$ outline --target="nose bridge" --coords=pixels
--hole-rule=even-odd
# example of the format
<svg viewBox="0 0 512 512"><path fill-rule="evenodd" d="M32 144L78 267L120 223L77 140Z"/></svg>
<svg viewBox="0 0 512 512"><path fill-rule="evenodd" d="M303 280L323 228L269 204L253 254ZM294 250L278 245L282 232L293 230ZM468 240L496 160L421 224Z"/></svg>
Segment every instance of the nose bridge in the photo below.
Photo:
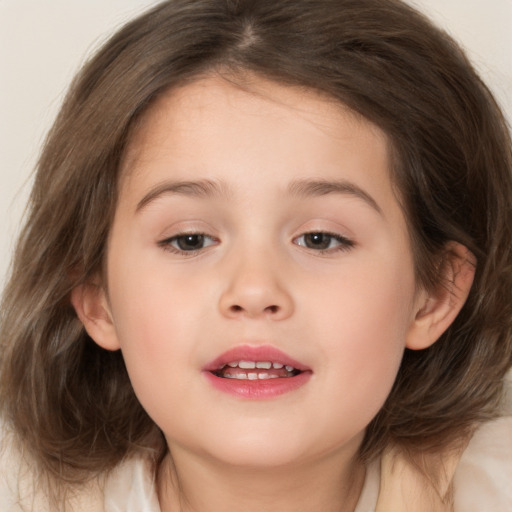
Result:
<svg viewBox="0 0 512 512"><path fill-rule="evenodd" d="M226 274L225 284L220 299L219 304L222 314L231 317L268 317L278 320L288 318L293 313L293 300L286 283L284 272L284 266L277 251L267 247L248 245L242 250L233 252L230 259L226 263Z"/></svg>

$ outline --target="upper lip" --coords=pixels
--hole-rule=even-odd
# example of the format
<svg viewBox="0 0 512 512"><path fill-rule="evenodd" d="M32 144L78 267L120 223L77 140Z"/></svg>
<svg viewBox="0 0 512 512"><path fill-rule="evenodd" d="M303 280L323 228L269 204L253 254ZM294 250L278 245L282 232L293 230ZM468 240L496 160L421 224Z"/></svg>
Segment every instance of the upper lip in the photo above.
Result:
<svg viewBox="0 0 512 512"><path fill-rule="evenodd" d="M302 371L308 371L311 369L304 364L292 358L280 350L270 345L260 345L256 346L248 345L241 345L228 350L220 355L204 366L203 371L216 371L231 362L245 361L264 362L272 362L279 363L286 366L291 366L297 370Z"/></svg>

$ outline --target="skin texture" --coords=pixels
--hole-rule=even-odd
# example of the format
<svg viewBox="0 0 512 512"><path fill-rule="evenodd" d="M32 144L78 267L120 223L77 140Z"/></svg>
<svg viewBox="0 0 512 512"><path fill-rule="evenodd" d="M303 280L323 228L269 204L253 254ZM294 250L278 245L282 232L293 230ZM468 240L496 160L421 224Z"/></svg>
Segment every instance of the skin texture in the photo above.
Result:
<svg viewBox="0 0 512 512"><path fill-rule="evenodd" d="M118 205L109 240L107 266L107 293L99 280L74 291L73 304L92 338L107 350L121 349L138 399L164 433L172 455L159 475L162 510L224 511L227 503L242 510L354 510L365 473L356 460L365 428L383 404L393 384L405 346L422 349L434 342L458 312L472 278L470 266L444 265L448 274L459 279L457 296L429 295L416 287L412 253L406 223L390 179L387 137L380 129L337 104L308 91L283 86L254 77L242 88L218 77L208 77L168 93L149 109L138 127L125 157ZM201 370L221 353L240 345L272 345L311 369L311 379L294 391L264 400L252 400L226 394L212 387ZM182 233L206 234L198 250L179 252ZM309 233L328 233L326 251L311 246ZM176 182L194 182L208 180L207 186L176 187ZM454 254L464 255L464 249L454 244ZM321 182L321 186L303 187L310 181Z"/></svg>

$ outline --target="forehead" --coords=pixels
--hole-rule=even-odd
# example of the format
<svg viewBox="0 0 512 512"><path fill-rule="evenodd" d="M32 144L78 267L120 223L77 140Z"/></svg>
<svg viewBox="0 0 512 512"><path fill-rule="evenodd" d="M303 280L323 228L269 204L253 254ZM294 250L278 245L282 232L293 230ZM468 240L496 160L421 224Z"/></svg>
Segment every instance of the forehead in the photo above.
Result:
<svg viewBox="0 0 512 512"><path fill-rule="evenodd" d="M218 76L209 76L170 90L157 99L143 115L134 129L123 160L120 186L122 199L135 194L171 177L177 180L204 179L213 175L221 181L235 181L243 175L244 185L247 185L247 176L252 176L254 190L271 180L283 193L293 180L321 179L334 180L348 176L360 189L372 190L386 202L395 200L390 178L388 139L382 130L338 101L309 89L283 85L257 77L247 75L242 79L234 81Z"/></svg>
<svg viewBox="0 0 512 512"><path fill-rule="evenodd" d="M214 144L213 133L238 150L244 146L248 151L255 137L270 150L277 145L294 144L294 137L304 135L308 132L312 135L311 144L294 147L296 152L307 151L321 139L330 139L344 143L357 140L359 146L367 145L384 160L389 164L389 141L385 133L375 125L333 98L307 88L284 85L252 75L229 79L215 75L205 77L167 91L154 102L141 117L132 132L122 163L122 178L145 168L144 162L148 157L153 158L159 153L174 159L185 152L187 147L193 147L193 157L201 158L201 149L208 149L209 144ZM244 138L249 132L254 136ZM323 148L319 145L318 154ZM276 140L276 131L280 134Z"/></svg>

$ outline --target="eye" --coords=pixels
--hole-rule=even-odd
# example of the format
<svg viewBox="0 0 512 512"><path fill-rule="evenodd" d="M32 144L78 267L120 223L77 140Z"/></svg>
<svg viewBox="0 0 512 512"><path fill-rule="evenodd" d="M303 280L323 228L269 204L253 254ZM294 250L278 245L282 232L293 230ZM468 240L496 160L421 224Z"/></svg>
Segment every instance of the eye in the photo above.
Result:
<svg viewBox="0 0 512 512"><path fill-rule="evenodd" d="M294 239L294 241L297 245L321 252L333 252L339 250L348 250L354 246L354 242L340 235L323 232L309 232L311 233L306 233Z"/></svg>
<svg viewBox="0 0 512 512"><path fill-rule="evenodd" d="M159 245L172 252L183 254L185 253L192 254L217 243L218 241L212 237L201 233L182 233L161 241Z"/></svg>

